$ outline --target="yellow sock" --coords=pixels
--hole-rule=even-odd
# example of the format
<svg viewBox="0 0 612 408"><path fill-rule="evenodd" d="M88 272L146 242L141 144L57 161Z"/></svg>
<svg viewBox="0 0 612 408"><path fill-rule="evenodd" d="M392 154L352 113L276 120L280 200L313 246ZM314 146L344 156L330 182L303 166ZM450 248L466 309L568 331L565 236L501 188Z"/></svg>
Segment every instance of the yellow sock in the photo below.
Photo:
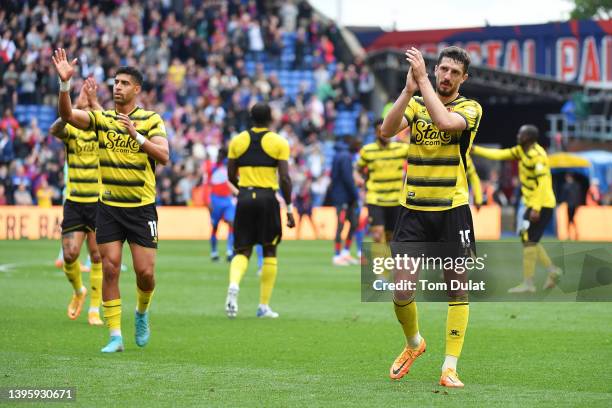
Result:
<svg viewBox="0 0 612 408"><path fill-rule="evenodd" d="M142 314L143 313L147 312L148 309L150 305L150 302L154 292L154 290L152 291L146 292L137 287L137 311Z"/></svg>
<svg viewBox="0 0 612 408"><path fill-rule="evenodd" d="M553 264L545 249L542 245L538 243L536 246L537 250L537 258L538 260L547 270L551 268Z"/></svg>
<svg viewBox="0 0 612 408"><path fill-rule="evenodd" d="M229 279L231 284L239 286L240 282L242 278L246 272L248 265L248 258L241 254L236 254L232 259L230 266L230 275Z"/></svg>
<svg viewBox="0 0 612 408"><path fill-rule="evenodd" d="M70 264L65 261L63 265L63 270L69 281L74 289L75 293L80 291L83 285L82 282L80 263L78 257L74 262Z"/></svg>
<svg viewBox="0 0 612 408"><path fill-rule="evenodd" d="M92 263L91 268L90 275L91 295L90 304L90 308L99 308L102 296L102 280L103 276L102 271L102 263Z"/></svg>
<svg viewBox="0 0 612 408"><path fill-rule="evenodd" d="M468 323L469 313L469 302L449 302L447 315L446 334L446 355L457 357L460 356Z"/></svg>
<svg viewBox="0 0 612 408"><path fill-rule="evenodd" d="M277 257L264 257L263 260L262 272L260 282L260 304L268 305L271 297L275 282L277 273Z"/></svg>
<svg viewBox="0 0 612 408"><path fill-rule="evenodd" d="M104 317L107 325L111 333L111 336L116 335L121 335L121 299L114 299L112 300L104 301L103 304Z"/></svg>
<svg viewBox="0 0 612 408"><path fill-rule="evenodd" d="M418 346L413 339L419 334L418 319L417 306L415 301L402 301L394 300L394 307L395 313L404 333L408 344L412 347Z"/></svg>
<svg viewBox="0 0 612 408"><path fill-rule="evenodd" d="M533 245L523 247L523 275L525 280L532 280L535 273L535 270L538 252L537 248Z"/></svg>

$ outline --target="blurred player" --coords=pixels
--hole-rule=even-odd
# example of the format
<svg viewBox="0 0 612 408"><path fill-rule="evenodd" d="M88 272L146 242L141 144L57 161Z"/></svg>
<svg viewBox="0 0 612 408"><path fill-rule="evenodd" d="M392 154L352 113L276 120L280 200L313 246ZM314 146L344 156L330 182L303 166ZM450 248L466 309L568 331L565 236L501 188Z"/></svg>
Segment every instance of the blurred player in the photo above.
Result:
<svg viewBox="0 0 612 408"><path fill-rule="evenodd" d="M143 109L135 104L143 82L143 75L134 67L121 67L116 70L113 91L115 109L89 112L72 108L70 98L70 80L75 71L76 59L69 61L64 49L57 49L52 58L60 78L59 111L61 118L77 128L95 130L99 141L99 162L102 187L100 193L96 223L96 237L103 263L103 302L104 316L110 332L110 342L100 351L105 352L118 352L124 349L121 331L121 301L119 287L120 268L124 241L128 240L132 256L137 286L137 308L135 314L135 339L138 346L143 347L148 343L150 335L148 310L155 286L154 272L158 238L157 227L157 213L155 205L155 162L166 164L170 158L164 123L157 113Z"/></svg>
<svg viewBox="0 0 612 408"><path fill-rule="evenodd" d="M74 290L67 312L69 318L75 320L80 314L86 297L87 291L82 282L82 268L79 260L82 244L86 240L90 257L92 261L90 278L91 296L88 320L90 325L102 325L99 312L102 287L102 263L95 236L95 223L99 193L98 142L96 133L91 130L80 130L66 123L60 118L55 121L50 128L50 134L63 141L66 152L66 193L63 207L62 238L63 269ZM89 79L84 83L75 105L76 109L89 110L97 110L101 109L96 97L97 85L93 79Z"/></svg>
<svg viewBox="0 0 612 408"><path fill-rule="evenodd" d="M276 246L281 242L282 230L279 202L274 192L279 188L279 179L283 197L287 206L287 226L292 229L295 225L292 211L291 196L292 187L288 169L289 145L285 139L267 128L272 120L270 107L264 103L257 103L249 110L253 127L233 137L229 146L228 176L231 183L239 188L235 222L235 254L230 265L229 284L225 306L227 316L234 319L238 312L238 298L240 282L246 271L253 246L260 243L263 247L263 264L260 282L260 302L255 316L265 318L276 318L280 316L270 308L269 304L277 274Z"/></svg>
<svg viewBox="0 0 612 408"><path fill-rule="evenodd" d="M476 146L472 149L472 154L484 157L493 160L519 160L519 177L521 184L521 195L526 208L523 218L523 226L520 232L521 239L523 243L523 282L514 288L509 289L509 293L532 293L536 291L533 281L537 261L541 263L548 271L548 276L544 285L544 289L549 289L555 286L562 272L558 267L553 264L545 249L539 242L546 228L552 217L556 201L552 185L552 178L546 152L537 142L539 134L537 127L528 124L520 127L517 136L518 145L507 149L495 149Z"/></svg>
<svg viewBox="0 0 612 408"><path fill-rule="evenodd" d="M384 120L380 119L375 122L376 141L364 146L360 151L357 167L362 176L366 177L366 203L368 207L368 215L372 239L376 243L390 242L401 207L400 202L400 194L402 190L405 162L407 157L409 145L404 143L393 142L382 136L381 127Z"/></svg>
<svg viewBox="0 0 612 408"><path fill-rule="evenodd" d="M407 50L406 55L411 67L407 75L405 87L385 118L381 128L383 137L392 137L405 128L411 126L407 173L401 198L402 207L393 237L393 242L448 242L457 244L457 251L473 248L474 238L466 172L466 159L480 122L482 110L477 102L459 95L459 87L468 77L470 58L466 51L457 47L447 47L440 52L435 69L435 89L431 86L422 54L415 47ZM469 305L466 291L450 291L446 330L446 353L439 384L448 387L463 387L456 370L457 361L461 353L469 315ZM399 379L407 373L415 359L425 351L426 345L419 332L416 305L413 292L394 292L395 312L404 332L407 344L390 369L390 378ZM445 279L465 279L466 274L459 275L453 271L445 271ZM422 97L412 96L419 89Z"/></svg>
<svg viewBox="0 0 612 408"><path fill-rule="evenodd" d="M481 184L480 179L477 172L470 155L466 155L467 169L467 179L473 195L473 202L476 210L479 210L482 205L483 201L483 196Z"/></svg>
<svg viewBox="0 0 612 408"><path fill-rule="evenodd" d="M221 148L218 153L216 165L213 167L210 178L211 191L210 196L210 209L212 228L210 241L211 245L211 260L215 262L219 261L219 255L217 251L217 229L222 219L228 224L228 232L226 253L227 261L230 262L233 255L233 244L234 240L233 227L236 207L234 197L238 191L228 180L227 173L227 149Z"/></svg>
<svg viewBox="0 0 612 408"><path fill-rule="evenodd" d="M344 141L338 141L335 146L336 151L332 161L330 195L332 204L336 209L337 222L336 233L334 243L334 255L332 259L332 263L337 266L345 266L359 262L349 254L354 233L357 227L359 214L358 192L353 173L353 155L357 150L357 142L351 138L347 137ZM344 244L344 248L342 248L342 232L347 221L349 224L349 229Z"/></svg>

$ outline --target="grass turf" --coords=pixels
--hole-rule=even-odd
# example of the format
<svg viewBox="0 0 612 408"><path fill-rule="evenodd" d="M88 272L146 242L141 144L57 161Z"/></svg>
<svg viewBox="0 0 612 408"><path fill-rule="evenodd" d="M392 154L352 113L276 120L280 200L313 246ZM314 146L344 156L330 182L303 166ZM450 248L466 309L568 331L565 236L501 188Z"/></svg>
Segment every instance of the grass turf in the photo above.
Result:
<svg viewBox="0 0 612 408"><path fill-rule="evenodd" d="M378 406L610 406L612 402L612 310L609 303L473 303L459 372L467 387L462 390L447 390L437 385L444 352L446 303L419 303L420 329L428 343L428 350L413 366L410 374L396 383L388 379L388 368L403 346L403 337L389 303L360 303L358 267L331 267L330 242L284 242L280 247L279 274L271 306L282 315L278 320L259 320L254 316L259 297L254 258L241 287L239 317L231 321L224 314L228 264L209 264L207 242L161 242L156 273L157 289L151 308L152 339L145 349L138 348L133 341L133 312L135 304L135 286L132 268L122 274L124 354L103 355L98 351L107 341L107 329L87 326L85 309L78 321L70 321L64 314L71 290L62 273L53 266L59 243L51 241L1 241L0 254L0 387L77 387L77 405L88 406ZM126 247L124 263L132 263Z"/></svg>

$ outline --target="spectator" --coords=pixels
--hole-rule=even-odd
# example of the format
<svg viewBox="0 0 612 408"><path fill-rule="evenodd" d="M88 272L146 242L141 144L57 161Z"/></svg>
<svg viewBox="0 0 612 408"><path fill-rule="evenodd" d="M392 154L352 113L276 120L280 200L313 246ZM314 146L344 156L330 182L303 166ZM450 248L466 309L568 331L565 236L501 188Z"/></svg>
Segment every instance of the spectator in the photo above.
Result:
<svg viewBox="0 0 612 408"><path fill-rule="evenodd" d="M575 181L574 175L570 173L566 173L565 178L565 183L562 189L562 201L566 202L568 215L568 236L572 239L577 240L578 238L577 229L574 220L576 210L583 202L581 188ZM573 236L571 233L572 229L574 232Z"/></svg>
<svg viewBox="0 0 612 408"><path fill-rule="evenodd" d="M53 189L49 185L45 176L42 176L41 179L40 184L36 192L36 200L39 207L44 208L50 208L52 205L52 201L54 194L55 196Z"/></svg>
<svg viewBox="0 0 612 408"><path fill-rule="evenodd" d="M17 189L14 193L13 201L15 205L33 205L32 197L26 185L27 184L19 184Z"/></svg>

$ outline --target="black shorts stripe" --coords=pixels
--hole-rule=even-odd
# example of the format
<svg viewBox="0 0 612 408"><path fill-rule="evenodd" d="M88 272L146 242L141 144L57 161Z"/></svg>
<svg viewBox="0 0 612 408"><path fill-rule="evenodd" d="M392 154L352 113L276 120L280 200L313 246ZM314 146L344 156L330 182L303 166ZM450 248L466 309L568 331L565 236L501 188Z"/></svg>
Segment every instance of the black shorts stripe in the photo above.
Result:
<svg viewBox="0 0 612 408"><path fill-rule="evenodd" d="M98 183L98 179L96 178L70 178L69 182L70 181L72 183L96 183L96 184Z"/></svg>
<svg viewBox="0 0 612 408"><path fill-rule="evenodd" d="M458 157L436 158L428 158L416 157L412 156L407 158L408 164L414 165L435 166L455 166L459 165L460 161Z"/></svg>
<svg viewBox="0 0 612 408"><path fill-rule="evenodd" d="M85 198L90 197L96 197L100 194L97 192L88 193L84 192L71 192L70 195L74 197L81 197Z"/></svg>
<svg viewBox="0 0 612 408"><path fill-rule="evenodd" d="M108 185L113 185L131 187L142 187L146 184L144 180L118 180L114 179L102 178L102 183Z"/></svg>
<svg viewBox="0 0 612 408"><path fill-rule="evenodd" d="M400 178L394 178L378 179L374 180L374 179L368 181L375 183L381 183L394 182L403 181L403 177L398 177Z"/></svg>
<svg viewBox="0 0 612 408"><path fill-rule="evenodd" d="M100 167L121 168L119 169L141 170L143 171L146 170L146 164L121 163L115 163L111 161L104 160L100 160Z"/></svg>
<svg viewBox="0 0 612 408"><path fill-rule="evenodd" d="M439 178L417 177L406 177L406 185L425 187L454 187L456 184L457 178Z"/></svg>
<svg viewBox="0 0 612 408"><path fill-rule="evenodd" d="M75 164L70 164L69 162L68 166L69 168L76 169L89 169L96 170L98 169L98 165L93 165Z"/></svg>
<svg viewBox="0 0 612 408"><path fill-rule="evenodd" d="M104 202L128 203L139 203L143 200L139 197L111 197L105 196L103 199Z"/></svg>
<svg viewBox="0 0 612 408"><path fill-rule="evenodd" d="M410 205L428 207L448 207L452 205L452 199L417 199L409 197L406 199L406 203Z"/></svg>

